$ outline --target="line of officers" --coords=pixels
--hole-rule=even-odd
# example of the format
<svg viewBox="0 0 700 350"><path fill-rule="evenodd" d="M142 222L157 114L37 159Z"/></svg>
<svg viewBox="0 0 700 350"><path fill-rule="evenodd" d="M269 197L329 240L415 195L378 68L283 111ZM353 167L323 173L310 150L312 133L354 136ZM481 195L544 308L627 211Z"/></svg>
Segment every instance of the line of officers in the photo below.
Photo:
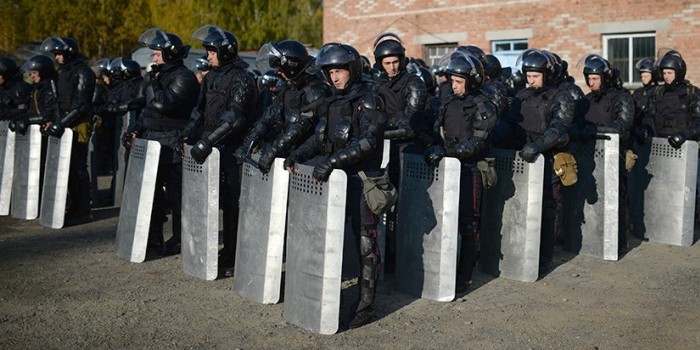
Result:
<svg viewBox="0 0 700 350"><path fill-rule="evenodd" d="M377 235L378 216L367 207L358 170L370 176L380 176L384 139L390 139L389 175L393 184L400 189L399 153L404 152L422 153L430 166L437 166L443 157L455 157L462 163L458 227L462 240L458 259L457 292L465 291L471 283L478 246L484 176L477 165L489 147L515 149L523 160L533 163L541 154L546 163L540 257L541 273L550 269L554 243L562 234L561 181L554 171L554 153L565 149L571 140L593 143L598 133L618 133L621 138L621 197L626 198L626 175L635 157L635 140L642 144L651 136L667 137L671 146L678 148L687 140L697 140L700 126L700 107L697 89L685 81L686 65L679 52L671 50L655 61L645 59L636 64L644 85L632 94L622 88L620 73L599 55L588 55L579 63L591 92L585 95L568 73L568 63L551 51L527 49L518 60L519 73L505 75L496 57L475 46L461 46L444 57L433 73L419 60L409 59L400 38L391 32L380 35L374 43L374 66L349 45L334 43L325 44L314 59L299 41L287 40L265 44L258 53L257 64L260 70L274 69L283 83L270 91L260 91L245 62L238 56L238 41L232 33L213 25L204 25L192 34L207 50L206 62L201 58L202 70L208 71L201 81L182 63L190 48L178 36L155 28L142 33L139 42L153 50L153 66L142 79L137 62L119 57L99 67L109 78L106 102L96 103L95 74L89 69L73 38L48 37L41 48L52 54L59 65L58 75L50 57L36 55L22 66L35 83L30 87L18 77L16 65L9 59L1 58L2 118L12 118L11 129L23 133L29 124L40 124L44 134L57 138L67 126L76 131L69 181L70 205L67 215L89 222L90 187L86 167L87 146L94 113L105 120L132 110L137 115L120 141L128 149L136 137L160 142L161 150L148 245L165 256L179 252L180 236L183 143L192 145L191 158L202 164L216 146L220 152L220 205L224 212L223 247L219 254L220 274L233 275L242 162L259 152L258 169L267 174L276 157L285 158L284 166L289 172L302 163L314 166L313 178L325 182L334 169L343 169L348 175L347 209L361 262L360 296L350 328L371 322L380 263ZM406 213L388 212L386 270L391 273L395 259L396 217ZM163 227L166 210L172 211L172 238L164 242ZM628 224L621 224L620 247L625 250Z"/></svg>

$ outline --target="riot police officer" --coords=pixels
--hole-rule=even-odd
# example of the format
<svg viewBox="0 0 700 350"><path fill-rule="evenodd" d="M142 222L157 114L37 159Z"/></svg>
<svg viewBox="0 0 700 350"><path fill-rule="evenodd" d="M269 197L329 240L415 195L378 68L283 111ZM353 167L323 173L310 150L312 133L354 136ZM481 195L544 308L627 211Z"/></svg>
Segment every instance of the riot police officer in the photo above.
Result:
<svg viewBox="0 0 700 350"><path fill-rule="evenodd" d="M632 96L626 91L616 86L613 68L607 60L597 55L588 55L584 60L583 74L587 84L592 91L585 96L583 111L584 115L583 122L571 127L578 130L572 133L573 138L577 138L584 142L592 140L596 133L615 133L620 135L620 151L621 159L619 189L620 204L619 237L619 252L623 254L626 250L629 223L627 189L627 172L624 167L625 151L628 147L628 142L634 119L634 104Z"/></svg>
<svg viewBox="0 0 700 350"><path fill-rule="evenodd" d="M8 57L0 56L0 120L11 120L20 115L25 113L28 105L30 93L32 89L30 85L24 81L20 70L15 61Z"/></svg>
<svg viewBox="0 0 700 350"><path fill-rule="evenodd" d="M346 211L352 224L352 230L357 239L361 266L361 275L359 280L360 298L353 318L349 325L352 329L372 321L374 310L374 303L380 266L380 259L377 241L377 215L370 211L363 194L363 183L357 172L364 171L368 177L379 176L383 149L382 137L386 120L382 100L370 87L371 83L362 81L362 62L358 51L349 45L333 43L322 46L316 58L316 64L322 71L326 83L331 86L332 96L327 99L318 107L320 117L315 133L301 146L293 151L285 161L285 168L292 172L295 165L317 157L312 176L319 181L327 181L333 169L344 170L348 175L348 189Z"/></svg>
<svg viewBox="0 0 700 350"><path fill-rule="evenodd" d="M60 67L56 85L58 93L59 113L58 118L47 126L46 131L50 136L61 137L65 127L70 127L74 132L68 183L69 200L70 206L66 214L66 226L75 225L91 221L91 187L90 178L87 168L88 144L92 131L92 104L96 78L95 74L85 62L87 58L80 53L77 41L69 37L61 37L51 36L44 40L41 46L42 51L53 54Z"/></svg>
<svg viewBox="0 0 700 350"><path fill-rule="evenodd" d="M525 74L529 87L519 92L513 102L508 119L517 123L516 127L524 133L524 144L519 152L520 157L527 162L534 162L541 153L545 160L545 174L543 194L542 228L540 246L540 272L545 274L551 267L553 249L555 238L560 236L562 215L561 202L561 183L559 177L555 175L553 168L553 155L556 150L566 145L569 139L568 132L574 117L574 101L569 92L557 88L554 80L555 76L554 63L550 55L540 50L529 49L522 54L520 59L522 66L521 71ZM523 134L516 131L513 135L521 136Z"/></svg>
<svg viewBox="0 0 700 350"><path fill-rule="evenodd" d="M405 54L405 48L399 38L394 33L385 33L376 38L374 46L375 66L381 73L377 83L377 91L385 102L388 121L384 137L390 140L390 156L388 165L390 180L396 187L400 189L400 153L406 151L415 152L422 152L422 147L416 141L416 137L422 132L430 129L426 122L426 113L428 94L424 83L417 75L407 74L408 59ZM396 221L397 213L393 211L387 214L386 260L387 272L391 273L394 269L395 251Z"/></svg>
<svg viewBox="0 0 700 350"><path fill-rule="evenodd" d="M57 73L54 67L54 62L50 57L43 55L35 55L22 65L21 71L28 73L33 84L28 101L29 105L25 112L14 118L10 125L11 130L24 134L30 124L40 125L44 125L54 120L58 114L58 105L55 86L56 82Z"/></svg>
<svg viewBox="0 0 700 350"><path fill-rule="evenodd" d="M481 201L483 186L483 180L476 163L484 157L483 152L487 147L487 139L498 119L498 109L488 94L481 89L484 81L484 69L480 61L472 55L457 51L452 54L445 70L451 79L453 94L444 100L440 116L436 125L436 133L444 136L439 144L428 148L424 153L426 162L431 165L437 167L444 156L456 157L462 164L460 184L458 229L462 239L458 261L456 288L458 293L464 292L471 283L477 253L481 211Z"/></svg>
<svg viewBox="0 0 700 350"><path fill-rule="evenodd" d="M638 111L636 115L640 122L645 111L648 105L649 100L658 85L658 75L653 60L647 58L639 60L635 65L635 67L639 73L643 86L634 90L633 95L637 111Z"/></svg>
<svg viewBox="0 0 700 350"><path fill-rule="evenodd" d="M286 82L273 100L272 105L266 109L261 119L248 135L238 153L246 151L243 147L249 148L253 144L258 144L264 149L258 163L258 168L264 173L268 172L275 157L286 157L292 149L308 138L312 132L318 118L313 112L322 99L330 93L323 81L312 70L313 60L302 43L294 40L285 40L278 43L269 43L260 50L258 56L260 62L264 61L269 62L271 67L277 69L279 74Z"/></svg>
<svg viewBox="0 0 700 350"><path fill-rule="evenodd" d="M700 103L697 88L685 80L686 70L686 62L677 51L670 51L660 58L656 66L658 72L666 83L657 87L651 97L643 123L652 136L667 137L670 145L675 148L679 148L687 140L697 140L700 135Z"/></svg>
<svg viewBox="0 0 700 350"><path fill-rule="evenodd" d="M192 158L199 163L203 163L212 151L212 147L219 146L221 155L220 168L220 206L223 210L224 216L223 239L224 247L219 253L219 267L221 275L232 276L235 260L241 179L241 162L233 156L234 151L241 146L243 137L256 120L256 112L257 93L254 82L245 70L249 66L238 56L238 41L233 34L213 25L206 25L201 27L193 34L193 38L200 40L207 51L208 61L212 69L204 78L198 104L193 113L193 119L185 136L198 140L191 151ZM192 124L202 133L190 132Z"/></svg>
<svg viewBox="0 0 700 350"><path fill-rule="evenodd" d="M176 151L180 146L181 135L197 102L199 85L194 74L184 66L183 61L190 49L190 45L184 45L179 37L171 33L167 33L160 29L149 29L140 36L139 42L152 50L154 63L138 99L143 109L133 129L127 132L122 139L125 147L130 148L131 142L136 137L160 142L161 147L149 233L149 249L160 249L162 256L179 253L181 226L181 194L182 178L181 157ZM168 207L172 212L172 236L164 246L163 242L163 223Z"/></svg>

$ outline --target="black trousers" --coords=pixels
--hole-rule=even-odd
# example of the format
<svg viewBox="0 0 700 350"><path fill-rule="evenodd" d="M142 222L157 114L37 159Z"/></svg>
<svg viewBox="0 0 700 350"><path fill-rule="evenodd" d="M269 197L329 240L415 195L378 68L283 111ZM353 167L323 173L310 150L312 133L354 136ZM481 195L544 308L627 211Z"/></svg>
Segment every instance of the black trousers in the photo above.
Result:
<svg viewBox="0 0 700 350"><path fill-rule="evenodd" d="M69 169L68 188L70 206L68 210L68 216L80 216L90 214L91 208L91 184L87 166L88 148L88 143L77 143L77 132L73 139L70 165Z"/></svg>

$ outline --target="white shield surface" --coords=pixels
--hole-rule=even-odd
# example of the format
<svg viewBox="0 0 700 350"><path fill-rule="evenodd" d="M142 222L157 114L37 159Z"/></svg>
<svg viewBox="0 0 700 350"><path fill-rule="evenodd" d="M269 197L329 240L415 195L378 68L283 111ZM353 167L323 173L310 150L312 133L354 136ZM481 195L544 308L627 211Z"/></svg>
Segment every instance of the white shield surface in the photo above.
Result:
<svg viewBox="0 0 700 350"><path fill-rule="evenodd" d="M192 146L186 145L182 165L182 189L181 252L182 270L188 275L205 280L216 280L218 269L219 213L219 192L220 154L218 149L214 148L203 164L198 164L191 156Z"/></svg>
<svg viewBox="0 0 700 350"><path fill-rule="evenodd" d="M73 133L71 129L66 128L61 138L52 137L48 137L47 144L46 164L45 165L39 222L42 226L55 229L60 229L64 225L66 202L68 190L68 181L72 147Z"/></svg>
<svg viewBox="0 0 700 350"><path fill-rule="evenodd" d="M127 162L127 151L121 143L121 138L124 133L126 133L128 127L131 114L136 112L131 111L117 118L117 123L115 129L116 134L115 137L115 159L114 182L114 207L120 207L122 203Z"/></svg>
<svg viewBox="0 0 700 350"><path fill-rule="evenodd" d="M290 322L303 328L321 334L332 334L338 331L340 305L342 262L345 211L347 189L347 176L343 171L334 170L326 183L320 183L312 178L313 167L297 164L290 180L288 213L285 294L283 317Z"/></svg>
<svg viewBox="0 0 700 350"><path fill-rule="evenodd" d="M9 121L0 121L0 215L5 216L10 214L10 204L14 171L15 143L15 132L9 131Z"/></svg>
<svg viewBox="0 0 700 350"><path fill-rule="evenodd" d="M245 298L264 304L273 304L278 302L280 298L282 270L289 184L289 173L283 169L284 158L276 158L269 173L263 174L255 167L247 163L243 164L241 184L240 210L236 251L236 258L234 278L234 291Z"/></svg>
<svg viewBox="0 0 700 350"><path fill-rule="evenodd" d="M116 235L116 253L121 258L133 262L143 262L145 259L155 188L161 146L159 142L140 139L135 139L132 145L129 160L130 167L126 175L123 205L120 209L120 212Z"/></svg>
<svg viewBox="0 0 700 350"><path fill-rule="evenodd" d="M442 160L439 167L435 168L428 165L421 154L401 153L401 186L398 203L396 263L396 279L398 290L423 298L439 301L450 301L454 299L455 291L460 183L461 165L458 159L447 157Z"/></svg>
<svg viewBox="0 0 700 350"><path fill-rule="evenodd" d="M39 190L41 159L41 137L39 125L30 125L25 134L16 133L15 138L14 177L12 187L11 209L12 217L20 219L31 220L37 218L39 207Z"/></svg>
<svg viewBox="0 0 700 350"><path fill-rule="evenodd" d="M576 160L578 169L578 182L570 187L563 187L562 195L563 201L562 206L564 215L563 220L562 232L566 237L566 243L567 249L580 254L606 260L616 261L618 257L618 244L620 202L619 189L620 165L620 149L619 134L607 134L610 140L596 140L596 142L571 142L568 147Z"/></svg>
<svg viewBox="0 0 700 350"><path fill-rule="evenodd" d="M539 269L539 257L544 171L544 157L540 155L534 163L527 163L518 156L516 151L499 149L490 149L490 156L495 157L498 182L494 187L484 190L482 200L482 217L480 241L480 254L479 265L483 271L492 275L532 283L538 279Z"/></svg>
<svg viewBox="0 0 700 350"><path fill-rule="evenodd" d="M647 238L651 241L666 244L681 246L691 246L694 238L694 220L696 187L698 159L698 142L686 141L680 149L675 149L669 145L667 139L655 137L651 141L639 147L639 158L630 177L629 185L630 205L630 215L632 219L634 231L637 236Z"/></svg>

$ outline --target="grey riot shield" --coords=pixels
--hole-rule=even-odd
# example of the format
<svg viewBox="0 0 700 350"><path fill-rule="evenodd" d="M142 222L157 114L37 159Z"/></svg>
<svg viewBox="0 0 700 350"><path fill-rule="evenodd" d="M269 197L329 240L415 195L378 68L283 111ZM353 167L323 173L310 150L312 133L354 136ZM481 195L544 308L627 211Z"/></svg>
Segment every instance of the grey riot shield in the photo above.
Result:
<svg viewBox="0 0 700 350"><path fill-rule="evenodd" d="M18 133L15 136L14 180L12 185L11 212L14 218L30 220L37 218L39 206L39 195L41 159L41 137L39 125L30 125L25 135Z"/></svg>
<svg viewBox="0 0 700 350"><path fill-rule="evenodd" d="M277 303L280 298L281 282L287 207L287 198L289 190L289 173L283 169L284 158L276 158L269 173L263 174L255 167L247 163L243 164L241 183L240 210L236 251L235 276L233 289L241 296L260 303L271 304Z"/></svg>
<svg viewBox="0 0 700 350"><path fill-rule="evenodd" d="M312 178L313 167L298 164L290 180L288 213L284 310L283 317L290 322L303 328L320 334L332 334L337 332L339 321L342 261L345 209L347 190L347 175L342 171L334 170L326 183L320 183Z"/></svg>
<svg viewBox="0 0 700 350"><path fill-rule="evenodd" d="M498 181L494 187L484 190L482 200L482 217L480 241L480 266L483 271L493 275L526 282L536 281L538 277L544 170L544 157L540 155L534 163L527 163L518 156L516 151L499 149L490 149L490 156L494 157Z"/></svg>
<svg viewBox="0 0 700 350"><path fill-rule="evenodd" d="M562 231L565 236L565 245L568 250L584 255L614 261L618 260L618 232L621 228L623 235L626 229L619 226L620 199L619 190L620 164L621 166L619 135L615 134L606 134L606 139L600 139L595 142L584 142L572 141L569 145L569 150L576 160L578 169L578 182L570 187L562 187L563 209L563 222Z"/></svg>
<svg viewBox="0 0 700 350"><path fill-rule="evenodd" d="M665 138L654 138L639 148L639 158L629 178L630 216L632 218L635 235L660 243L683 246L688 246L693 243L695 202L698 156L698 143L690 141L686 142L677 150L670 146Z"/></svg>
<svg viewBox="0 0 700 350"><path fill-rule="evenodd" d="M61 138L51 137L47 137L47 142L46 161L44 171L44 175L39 222L41 226L57 229L62 228L64 224L68 182L73 136L73 130L66 128Z"/></svg>
<svg viewBox="0 0 700 350"><path fill-rule="evenodd" d="M123 134L127 132L129 126L130 120L136 120L135 111L130 111L116 119L115 134L115 164L113 186L114 206L119 207L121 206L123 194L127 162L128 156L128 152L120 141Z"/></svg>
<svg viewBox="0 0 700 350"><path fill-rule="evenodd" d="M123 201L124 205L120 208L120 212L116 235L116 253L121 258L133 262L143 262L145 259L155 188L161 146L159 142L136 138L132 144L129 160L130 165L126 177Z"/></svg>
<svg viewBox="0 0 700 350"><path fill-rule="evenodd" d="M401 153L401 187L397 205L398 215L396 259L396 278L398 290L427 299L442 301L452 301L455 295L459 201L461 165L456 158L444 158L437 169L426 164L422 155L409 153Z"/></svg>
<svg viewBox="0 0 700 350"><path fill-rule="evenodd" d="M14 168L15 144L15 132L9 131L9 121L0 121L0 215L5 216L10 214L10 205Z"/></svg>
<svg viewBox="0 0 700 350"><path fill-rule="evenodd" d="M218 269L219 217L219 191L220 157L218 149L214 148L203 164L198 164L191 156L192 146L186 145L182 165L182 186L181 253L182 269L187 275L206 280L216 280Z"/></svg>
<svg viewBox="0 0 700 350"><path fill-rule="evenodd" d="M99 149L98 144L99 140L99 136L97 132L93 132L88 143L88 147L87 168L89 174L91 185L92 200L91 207L96 208L100 206L98 192L99 194L98 180L100 161Z"/></svg>

